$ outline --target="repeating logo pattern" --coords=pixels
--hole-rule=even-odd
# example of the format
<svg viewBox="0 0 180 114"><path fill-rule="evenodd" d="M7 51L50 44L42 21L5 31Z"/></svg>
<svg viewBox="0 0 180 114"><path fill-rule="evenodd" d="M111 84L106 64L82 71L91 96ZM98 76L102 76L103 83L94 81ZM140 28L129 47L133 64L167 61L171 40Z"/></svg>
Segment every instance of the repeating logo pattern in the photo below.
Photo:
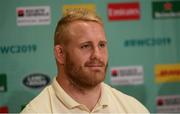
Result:
<svg viewBox="0 0 180 114"><path fill-rule="evenodd" d="M157 83L161 83L176 82L180 82L180 64L157 64L155 68L156 80Z"/></svg>
<svg viewBox="0 0 180 114"><path fill-rule="evenodd" d="M49 76L46 75L41 73L32 73L34 74L30 74L26 76L23 80L23 84L28 87L31 88L36 89L37 88L41 88L47 86L49 84L50 80Z"/></svg>
<svg viewBox="0 0 180 114"><path fill-rule="evenodd" d="M176 113L180 112L180 95L167 95L165 96L158 96L157 98L157 102L156 100L157 104L156 102L157 108L157 112L160 113Z"/></svg>
<svg viewBox="0 0 180 114"><path fill-rule="evenodd" d="M140 18L140 4L137 2L133 2L135 3L109 3L108 6L108 18L110 21L121 20L139 20Z"/></svg>
<svg viewBox="0 0 180 114"><path fill-rule="evenodd" d="M136 85L143 84L144 82L144 74L143 67L141 66L130 66L124 67L120 66L122 67L115 67L111 68L111 84L114 85Z"/></svg>
<svg viewBox="0 0 180 114"><path fill-rule="evenodd" d="M169 2L165 1L154 1L153 3L152 1L153 13L153 18L157 19L170 18L175 18L180 17L180 6L179 8L180 4L180 1L167 1Z"/></svg>
<svg viewBox="0 0 180 114"><path fill-rule="evenodd" d="M51 20L51 18L50 7L48 6L30 6L32 7L28 6L30 7L20 7L16 8L17 18L17 25L20 26L38 25L46 25L50 24Z"/></svg>

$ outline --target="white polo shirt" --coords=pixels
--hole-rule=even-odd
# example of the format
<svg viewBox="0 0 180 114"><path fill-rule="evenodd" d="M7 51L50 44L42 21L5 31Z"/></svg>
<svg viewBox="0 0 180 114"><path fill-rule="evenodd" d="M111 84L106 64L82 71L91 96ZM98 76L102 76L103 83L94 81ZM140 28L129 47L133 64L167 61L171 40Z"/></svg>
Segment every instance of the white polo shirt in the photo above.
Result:
<svg viewBox="0 0 180 114"><path fill-rule="evenodd" d="M36 97L25 107L21 113L21 114L28 113L38 114L39 113L88 113L86 114L95 113L142 113L149 113L147 109L138 101L132 97L125 94L111 87L104 83L102 83L102 91L101 96L98 102L92 111L89 110L86 106L75 101L72 97L68 95L58 83L56 80L56 78L55 77L51 85L48 86Z"/></svg>

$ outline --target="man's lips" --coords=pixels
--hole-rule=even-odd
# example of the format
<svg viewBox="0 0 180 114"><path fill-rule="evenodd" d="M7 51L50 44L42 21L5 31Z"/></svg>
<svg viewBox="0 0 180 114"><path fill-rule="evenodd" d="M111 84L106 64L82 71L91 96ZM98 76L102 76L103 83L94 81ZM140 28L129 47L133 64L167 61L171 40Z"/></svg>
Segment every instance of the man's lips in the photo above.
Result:
<svg viewBox="0 0 180 114"><path fill-rule="evenodd" d="M94 64L87 64L84 66L94 71L98 72L103 70L104 66L103 64L96 64L92 63Z"/></svg>
<svg viewBox="0 0 180 114"><path fill-rule="evenodd" d="M99 65L89 65L85 67L93 71L98 72L102 71L104 67L103 68L101 64L101 66Z"/></svg>
<svg viewBox="0 0 180 114"><path fill-rule="evenodd" d="M90 64L86 65L86 67L103 67L103 65L101 64Z"/></svg>
<svg viewBox="0 0 180 114"><path fill-rule="evenodd" d="M85 63L85 67L104 67L105 66L104 62L96 60L97 61L90 61Z"/></svg>

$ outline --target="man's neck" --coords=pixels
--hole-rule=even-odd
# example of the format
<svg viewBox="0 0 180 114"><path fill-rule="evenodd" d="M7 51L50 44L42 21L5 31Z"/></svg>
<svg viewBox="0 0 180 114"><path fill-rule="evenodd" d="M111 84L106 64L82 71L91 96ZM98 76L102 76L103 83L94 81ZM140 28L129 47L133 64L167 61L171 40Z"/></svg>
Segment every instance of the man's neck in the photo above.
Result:
<svg viewBox="0 0 180 114"><path fill-rule="evenodd" d="M97 103L101 95L101 84L99 84L96 86L92 88L87 89L85 88L80 88L71 83L70 81L59 76L58 75L57 80L60 85L67 93L69 95L76 101L81 104L85 105L91 112Z"/></svg>

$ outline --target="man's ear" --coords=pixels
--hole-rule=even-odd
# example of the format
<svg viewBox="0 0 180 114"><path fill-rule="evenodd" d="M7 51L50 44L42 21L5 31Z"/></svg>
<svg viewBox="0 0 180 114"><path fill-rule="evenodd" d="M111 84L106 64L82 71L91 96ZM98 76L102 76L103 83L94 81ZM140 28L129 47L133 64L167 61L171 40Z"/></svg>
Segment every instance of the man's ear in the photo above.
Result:
<svg viewBox="0 0 180 114"><path fill-rule="evenodd" d="M54 48L54 52L56 59L60 64L64 64L64 54L63 47L60 45L56 45Z"/></svg>

